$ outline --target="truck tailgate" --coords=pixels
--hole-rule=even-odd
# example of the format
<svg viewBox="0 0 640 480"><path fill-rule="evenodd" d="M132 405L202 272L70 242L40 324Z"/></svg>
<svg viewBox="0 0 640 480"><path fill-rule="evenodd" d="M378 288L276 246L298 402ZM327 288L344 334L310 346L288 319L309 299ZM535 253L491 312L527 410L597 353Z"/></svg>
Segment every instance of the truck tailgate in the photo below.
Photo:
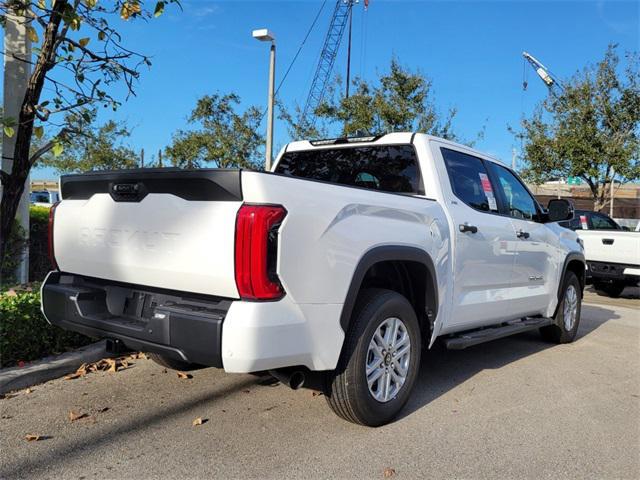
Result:
<svg viewBox="0 0 640 480"><path fill-rule="evenodd" d="M238 296L234 273L234 238L236 214L242 202L240 170L209 170L187 171L169 169L125 171L65 176L61 179L62 202L56 208L53 241L56 260L61 271L133 284L233 298Z"/></svg>
<svg viewBox="0 0 640 480"><path fill-rule="evenodd" d="M635 232L615 231L577 230L578 235L584 241L585 256L588 261L594 261L625 264L640 264L640 233Z"/></svg>

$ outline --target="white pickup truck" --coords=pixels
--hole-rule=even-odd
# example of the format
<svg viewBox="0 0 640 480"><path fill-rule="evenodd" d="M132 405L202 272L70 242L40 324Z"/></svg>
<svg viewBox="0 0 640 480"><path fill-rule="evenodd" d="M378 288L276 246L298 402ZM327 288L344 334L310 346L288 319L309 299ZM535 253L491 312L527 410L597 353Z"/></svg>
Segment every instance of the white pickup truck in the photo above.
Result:
<svg viewBox="0 0 640 480"><path fill-rule="evenodd" d="M587 282L591 282L596 290L613 297L618 297L627 286L639 285L640 279L640 234L625 229L604 213L582 210L576 210L574 219L559 224L576 231L584 246L587 265Z"/></svg>
<svg viewBox="0 0 640 480"><path fill-rule="evenodd" d="M300 387L310 374L322 378L328 403L339 416L356 423L374 426L392 421L407 401L417 378L422 348L439 340L452 350L538 328L546 341L572 342L579 326L586 261L576 233L554 222L572 219L573 209L566 200L551 200L548 210L541 208L517 175L496 160L464 146L423 134L393 133L385 136L290 143L280 153L271 172L216 169L197 170L153 169L68 175L61 178L62 201L51 211L51 254L55 267L42 286L42 309L50 324L110 340L112 347L148 351L158 363L180 370L212 365L230 372L268 371L292 388Z"/></svg>

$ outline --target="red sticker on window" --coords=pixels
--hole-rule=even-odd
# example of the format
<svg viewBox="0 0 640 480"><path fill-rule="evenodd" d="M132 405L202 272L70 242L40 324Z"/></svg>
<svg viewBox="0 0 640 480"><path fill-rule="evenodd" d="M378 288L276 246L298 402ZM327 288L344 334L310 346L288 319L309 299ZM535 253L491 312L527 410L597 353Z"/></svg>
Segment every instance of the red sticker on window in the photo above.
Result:
<svg viewBox="0 0 640 480"><path fill-rule="evenodd" d="M481 180L482 188L485 193L492 192L492 187L490 181L488 177L485 173L479 173L480 178Z"/></svg>
<svg viewBox="0 0 640 480"><path fill-rule="evenodd" d="M580 218L581 227L582 229L586 230L588 229L587 216L585 215L581 215Z"/></svg>

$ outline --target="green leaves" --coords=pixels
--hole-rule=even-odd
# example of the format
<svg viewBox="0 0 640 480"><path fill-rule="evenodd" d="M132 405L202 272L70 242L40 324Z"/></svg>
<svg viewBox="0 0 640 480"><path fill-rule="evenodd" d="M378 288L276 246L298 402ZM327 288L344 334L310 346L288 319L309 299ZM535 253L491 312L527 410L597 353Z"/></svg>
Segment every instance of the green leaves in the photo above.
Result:
<svg viewBox="0 0 640 480"><path fill-rule="evenodd" d="M604 186L611 183L615 169L616 181L634 180L640 178L640 93L638 59L630 56L626 72L618 72L619 59L614 47L610 46L603 59L596 65L589 66L564 83L564 90L553 94L538 106L533 116L523 122L521 136L525 143L524 154L528 165L524 173L531 181L542 182L553 178L582 177L590 187L595 202L594 208L598 209L603 206L607 198Z"/></svg>
<svg viewBox="0 0 640 480"><path fill-rule="evenodd" d="M288 123L291 136L296 139L318 137L322 131L339 129L337 133L329 133L329 137L333 135L350 136L360 134L377 134L398 131L419 131L453 139L457 138L451 127L456 111L452 109L441 115L436 108L431 89L431 80L418 71L412 71L404 67L394 58L387 73L382 74L375 83L356 78L350 86L351 94L348 98L343 95L344 86L339 78L330 86L324 102L318 106L315 112L317 119L325 123L318 129L307 123L308 119L303 119L299 113L296 118L281 108L281 118Z"/></svg>
<svg viewBox="0 0 640 480"><path fill-rule="evenodd" d="M54 141L54 143L52 147L52 152L55 157L59 157L63 152L64 148L63 144L59 141Z"/></svg>
<svg viewBox="0 0 640 480"><path fill-rule="evenodd" d="M42 126L35 126L33 130L33 132L35 136L38 140L42 139L44 132L44 130Z"/></svg>
<svg viewBox="0 0 640 480"><path fill-rule="evenodd" d="M189 168L198 168L212 161L217 167L237 167L260 168L261 160L260 150L264 142L264 137L258 133L261 115L261 111L253 106L242 112L237 111L242 99L236 94L217 94L207 95L199 99L189 119L190 123L197 127L188 131L180 130L174 134L172 145L165 150L174 165Z"/></svg>
<svg viewBox="0 0 640 480"><path fill-rule="evenodd" d="M123 123L109 121L102 125L95 125L97 111L85 108L66 116L65 122L69 132L82 132L81 135L71 134L57 137L55 145L59 145L64 150L52 150L53 155L42 158L40 165L51 167L61 173L80 172L92 170L99 170L132 168L138 165L139 161L137 154L123 143L130 135L128 127Z"/></svg>
<svg viewBox="0 0 640 480"><path fill-rule="evenodd" d="M90 38L87 37L79 39L78 43L83 47L85 47L89 44L90 40Z"/></svg>
<svg viewBox="0 0 640 480"><path fill-rule="evenodd" d="M156 4L154 11L154 17L156 17L156 18L162 15L164 11L165 6L165 2L163 1L158 1Z"/></svg>
<svg viewBox="0 0 640 480"><path fill-rule="evenodd" d="M15 132L14 128L10 126L6 125L3 128L4 134L8 137L10 138L14 136Z"/></svg>

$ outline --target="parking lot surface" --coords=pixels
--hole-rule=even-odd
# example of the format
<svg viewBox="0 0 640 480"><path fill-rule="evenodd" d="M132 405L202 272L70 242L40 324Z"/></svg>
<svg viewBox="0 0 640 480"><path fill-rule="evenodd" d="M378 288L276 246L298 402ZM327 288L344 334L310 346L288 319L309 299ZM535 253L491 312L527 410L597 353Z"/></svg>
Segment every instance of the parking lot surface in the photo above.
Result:
<svg viewBox="0 0 640 480"><path fill-rule="evenodd" d="M98 372L73 380L59 379L0 400L0 478L210 478L215 476L232 478L640 478L640 302L632 291L626 299L612 301L587 292L578 340L569 345L544 344L536 333L524 334L456 352L437 348L424 353L420 377L409 405L395 423L376 429L354 426L331 413L322 396L306 389L295 391L251 375L231 375L215 369L195 371L192 379L183 379L148 360L136 359L130 367L116 373ZM31 433L44 439L28 442L24 437ZM70 421L69 411L88 416ZM193 421L200 416L204 424L193 426Z"/></svg>

